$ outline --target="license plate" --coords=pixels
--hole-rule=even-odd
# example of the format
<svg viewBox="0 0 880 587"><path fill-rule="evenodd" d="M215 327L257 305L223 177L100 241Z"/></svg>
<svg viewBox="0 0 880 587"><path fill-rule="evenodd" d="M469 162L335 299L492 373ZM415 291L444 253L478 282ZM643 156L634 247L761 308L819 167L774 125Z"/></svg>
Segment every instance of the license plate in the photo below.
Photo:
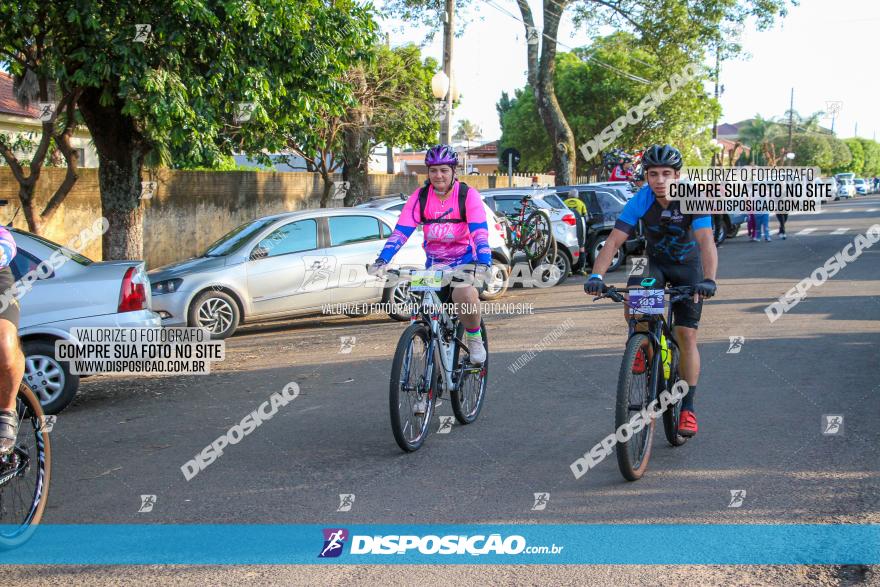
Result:
<svg viewBox="0 0 880 587"><path fill-rule="evenodd" d="M646 289L644 290L631 290L629 293L629 298L628 302L631 314L663 314L664 306L664 290L660 289L656 290Z"/></svg>
<svg viewBox="0 0 880 587"><path fill-rule="evenodd" d="M440 291L442 288L442 280L443 272L439 271L413 271L411 274L410 287L410 291Z"/></svg>

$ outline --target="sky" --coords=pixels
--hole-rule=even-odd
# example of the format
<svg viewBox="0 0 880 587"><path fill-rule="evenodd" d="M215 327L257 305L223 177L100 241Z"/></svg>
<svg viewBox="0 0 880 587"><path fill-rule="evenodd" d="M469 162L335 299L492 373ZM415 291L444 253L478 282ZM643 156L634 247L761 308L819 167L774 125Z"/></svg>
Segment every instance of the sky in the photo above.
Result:
<svg viewBox="0 0 880 587"><path fill-rule="evenodd" d="M878 73L877 38L880 31L880 0L801 0L800 6L790 8L788 16L768 31L759 32L752 26L743 32L742 44L748 56L722 63L721 82L726 89L720 100L723 110L720 122L735 122L760 114L765 117L780 116L789 108L790 92L794 88L794 110L805 115L827 109L826 101L842 101L835 125L837 136L844 138L854 136L856 123L860 137L875 138L880 132L880 77ZM485 141L500 138L500 127L495 106L503 90L511 94L526 83L526 48L523 24L503 11L520 17L515 0L473 0L472 18L454 44L453 68L462 97L461 105L454 111L454 121L467 118L481 127ZM421 26L386 18L379 24L389 34L392 46L414 43L421 45L426 42L425 30ZM566 16L560 28L560 51L589 44L589 36L574 28L571 16ZM442 61L442 23L438 22L434 41L424 45L423 54ZM541 25L541 0L529 0L539 29ZM821 125L830 128L832 120L828 117ZM383 0L377 0L380 14Z"/></svg>

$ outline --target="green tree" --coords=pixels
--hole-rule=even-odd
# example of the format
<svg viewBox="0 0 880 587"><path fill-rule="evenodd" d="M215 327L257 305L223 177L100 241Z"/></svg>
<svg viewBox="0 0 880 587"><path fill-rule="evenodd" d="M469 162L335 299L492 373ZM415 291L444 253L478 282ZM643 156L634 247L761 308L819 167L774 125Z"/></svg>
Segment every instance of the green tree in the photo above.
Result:
<svg viewBox="0 0 880 587"><path fill-rule="evenodd" d="M617 33L595 41L590 50L597 61L582 59L585 50L579 49L572 53L560 53L557 57L555 95L579 145L598 136L610 125L655 89L616 74L608 66L616 67L628 64L645 76L662 69L662 61L639 44L635 37L627 33ZM695 79L687 84L640 121L626 126L613 144L633 152L653 143L674 143L680 147L689 163L709 157L709 135L704 129L710 124L719 109L716 101L704 93L701 79ZM530 171L546 171L552 164L552 151L535 102L534 92L529 85L518 91L510 107L502 117L502 146L516 146L523 154L522 169ZM579 148L577 156L577 175L583 175L598 170L602 163L598 155L589 161L584 161L583 152Z"/></svg>
<svg viewBox="0 0 880 587"><path fill-rule="evenodd" d="M534 16L528 0L517 0L526 36L537 32L537 43L527 44L528 84L533 90L539 115L552 146L551 153L557 185L569 184L574 177L577 153L575 135L556 93L557 39L559 35L559 25L567 9L572 9L576 25L595 33L605 27L635 32L658 55L663 55L664 68L653 80L658 83L683 67L688 61L701 60L706 47L716 47L726 58L740 51L737 43L723 40L731 37L724 35L752 18L760 30L769 26L777 15L785 15L788 0L605 0L547 0L543 1L542 30L536 29ZM393 14L412 19L426 19L428 13L435 18L434 23L441 22L438 12L444 3L439 0L391 0L386 6ZM618 72L632 79L629 68ZM687 56L677 62L670 55ZM465 0L457 0L456 6L468 5ZM642 79L648 86L652 82Z"/></svg>
<svg viewBox="0 0 880 587"><path fill-rule="evenodd" d="M824 172L829 173L833 165L833 152L828 140L823 136L814 134L798 133L792 135L791 146L791 152L795 153L795 159L789 164L804 167L819 167ZM788 138L787 134L783 134L774 140L777 152L787 154Z"/></svg>
<svg viewBox="0 0 880 587"><path fill-rule="evenodd" d="M0 155L9 167L18 185L18 196L29 230L41 235L44 225L53 218L78 178L79 154L72 146L71 139L77 127L82 121L76 110L76 103L80 92L69 85L55 84L53 72L57 66L47 45L51 41L41 34L17 37L13 33L24 29L39 30L35 24L52 8L45 6L29 7L36 9L36 13L24 14L17 5L0 5L0 65L4 62L12 73L15 97L22 106L38 103L49 107L51 115L42 120L40 131L35 133L0 133ZM59 164L62 156L66 167L66 176L40 212L36 208L35 189L43 168ZM15 153L30 153L30 160L24 161Z"/></svg>
<svg viewBox="0 0 880 587"><path fill-rule="evenodd" d="M368 186L368 166L370 154L377 144L404 146L421 148L436 139L439 124L433 118L433 98L430 81L437 67L435 59L423 59L419 48L413 44L390 49L383 45L375 45L371 57L354 66L347 76L355 101L348 109L344 118L342 157L343 180L349 183L344 202L347 206L370 196Z"/></svg>
<svg viewBox="0 0 880 587"><path fill-rule="evenodd" d="M739 129L739 136L741 141L750 147L752 163L759 166L766 165L774 166L779 164L784 153L779 152L778 139L783 136L785 130L777 123L770 119L764 118L757 113L754 118L749 121Z"/></svg>
<svg viewBox="0 0 880 587"><path fill-rule="evenodd" d="M860 138L858 140L861 144L864 157L864 164L860 173L865 176L872 176L880 174L880 144L872 140Z"/></svg>
<svg viewBox="0 0 880 587"><path fill-rule="evenodd" d="M500 157L504 150L510 147L516 148L521 154L520 162L516 168L516 172L537 173L542 173L548 170L552 163L550 143L547 134L539 117L533 89L528 85L524 88L515 90L514 97L509 100L509 104L501 119L502 134L499 144L498 152ZM508 160L500 160L499 169L507 173Z"/></svg>
<svg viewBox="0 0 880 587"><path fill-rule="evenodd" d="M843 141L849 149L851 156L851 163L843 170L846 172L850 172L854 173L858 176L862 173L865 161L865 155L862 143L860 142L858 138L848 138Z"/></svg>
<svg viewBox="0 0 880 587"><path fill-rule="evenodd" d="M1 5L0 50L16 64L8 48L25 45L35 38L46 39L43 58L59 86L77 94L76 104L89 130L99 157L99 179L103 213L111 226L103 241L104 259L142 258L141 171L147 158L167 159L171 147L184 145L210 159L236 150L247 153L270 152L283 145L286 134L308 137L319 113L344 109L351 96L336 81L371 41L374 28L369 9L360 7L354 0L261 0L249 3L206 0L196 2L115 0L91 0L69 3L22 0ZM248 123L243 115L242 103L254 105Z"/></svg>
<svg viewBox="0 0 880 587"><path fill-rule="evenodd" d="M853 159L850 151L845 142L832 135L826 137L832 152L832 158L831 173L834 174L845 171Z"/></svg>

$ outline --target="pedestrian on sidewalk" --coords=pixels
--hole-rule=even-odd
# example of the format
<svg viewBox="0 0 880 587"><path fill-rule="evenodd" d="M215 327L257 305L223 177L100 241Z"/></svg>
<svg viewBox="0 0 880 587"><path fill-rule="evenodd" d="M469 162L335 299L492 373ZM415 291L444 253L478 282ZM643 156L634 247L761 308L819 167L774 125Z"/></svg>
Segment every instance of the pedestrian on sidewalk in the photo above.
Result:
<svg viewBox="0 0 880 587"><path fill-rule="evenodd" d="M789 214L776 214L776 217L779 224L779 235L782 240L786 239L785 223L786 223Z"/></svg>
<svg viewBox="0 0 880 587"><path fill-rule="evenodd" d="M769 213L760 213L755 215L756 233L755 241L760 241L763 233L765 242L771 240L769 232Z"/></svg>
<svg viewBox="0 0 880 587"><path fill-rule="evenodd" d="M748 235L751 241L757 241L756 234L755 215L751 213L747 217L747 223Z"/></svg>

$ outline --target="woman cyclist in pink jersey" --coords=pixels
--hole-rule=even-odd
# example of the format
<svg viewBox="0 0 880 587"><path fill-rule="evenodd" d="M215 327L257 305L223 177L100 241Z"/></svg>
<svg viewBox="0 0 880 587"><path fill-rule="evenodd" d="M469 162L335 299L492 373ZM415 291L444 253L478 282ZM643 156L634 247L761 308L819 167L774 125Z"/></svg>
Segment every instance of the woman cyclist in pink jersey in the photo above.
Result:
<svg viewBox="0 0 880 587"><path fill-rule="evenodd" d="M369 271L373 276L382 272L384 267L404 244L419 224L424 224L424 248L426 255L426 268L441 266L455 270L456 275L452 280L452 301L467 310L457 314L466 331L466 339L471 363L482 364L487 357L480 333L479 295L476 287L485 284L491 264L491 249L488 243L488 227L483 203L479 192L472 187L468 189L465 201L466 222L462 221L458 195L460 182L454 177L458 161L457 155L450 145L437 145L428 150L425 157L430 183L422 217L419 196L420 189L415 190L408 199L402 211L395 229ZM460 279L464 274L473 275L472 279Z"/></svg>

